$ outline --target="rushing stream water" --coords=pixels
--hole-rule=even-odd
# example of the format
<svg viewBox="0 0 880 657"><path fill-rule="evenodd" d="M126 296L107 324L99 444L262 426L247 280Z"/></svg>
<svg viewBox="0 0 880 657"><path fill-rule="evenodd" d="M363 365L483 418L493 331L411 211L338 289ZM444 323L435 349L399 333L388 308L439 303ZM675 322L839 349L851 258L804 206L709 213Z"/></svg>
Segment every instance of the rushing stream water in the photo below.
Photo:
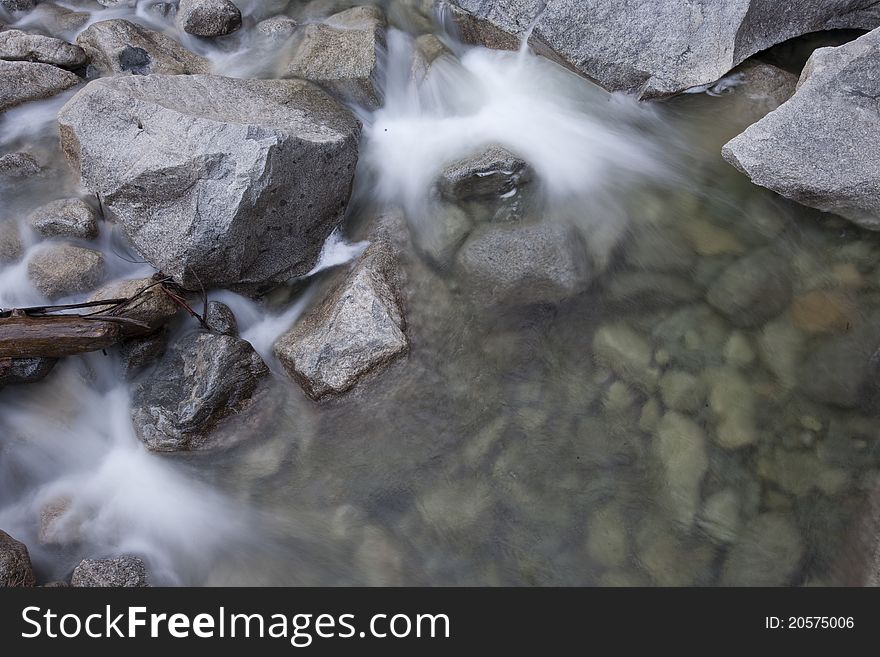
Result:
<svg viewBox="0 0 880 657"><path fill-rule="evenodd" d="M880 457L874 399L840 400L841 378L868 365L880 299L880 237L787 201L753 185L720 158L720 146L751 122L749 100L733 80L709 93L644 104L606 92L542 57L461 46L412 1L383 2L392 25L383 69L385 106L374 112L354 107L365 127L347 233L330 238L311 284L280 289L259 302L224 290L209 293L235 310L242 333L273 368L272 388L261 421L240 427L249 439L229 451L178 456L155 455L141 446L130 423L128 390L111 351L64 359L44 382L0 390L0 526L28 545L41 583L64 578L83 557L134 552L147 560L153 584L689 585L743 582L749 573L778 573L778 584L844 583L859 566L852 539L866 498L879 482ZM362 218L388 203L405 207L412 239L405 261L411 353L346 396L316 405L288 378L272 355L272 343L295 321L324 281L363 250ZM591 253L594 281L588 292L557 305L492 305L476 283L421 248L443 222L511 222L535 217L577 225ZM48 175L0 190L1 221L17 221L48 200L77 195L76 183L60 153L55 115L75 91L7 111L0 119L0 153L26 150L51 167ZM493 143L505 146L531 164L536 179L505 197L454 209L436 202L431 186L445 164ZM732 325L706 302L707 290L732 263L753 256L746 278L787 275L795 302L778 317L747 328ZM225 76L270 77L286 52L264 44L248 19L242 30L220 41L183 40ZM25 228L26 255L0 271L0 308L44 303L27 279L27 259L42 247ZM152 275L110 224L103 224L98 242L108 261L107 279ZM688 463L662 452L664 425L683 424L705 443L706 463ZM429 30L441 35L453 53L435 62L422 85L411 82L414 39ZM94 11L91 22L120 16L169 32L172 28L142 1L138 8ZM687 479L704 470L694 509L682 511L680 478ZM848 341L832 360L804 373L804 363L834 341ZM251 19L275 14L270 2L239 3ZM48 536L40 536L40 517L61 508ZM173 336L195 329L193 319L180 318ZM290 15L303 17L306 3L293 2ZM645 344L649 362L634 365ZM746 446L724 444L731 433ZM762 271L770 253L775 269Z"/></svg>

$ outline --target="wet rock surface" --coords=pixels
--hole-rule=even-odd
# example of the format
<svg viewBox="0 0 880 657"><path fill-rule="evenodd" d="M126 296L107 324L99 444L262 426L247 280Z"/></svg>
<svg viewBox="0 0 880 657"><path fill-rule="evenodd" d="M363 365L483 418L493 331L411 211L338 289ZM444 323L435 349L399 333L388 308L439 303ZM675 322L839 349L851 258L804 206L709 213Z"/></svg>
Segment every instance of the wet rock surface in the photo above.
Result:
<svg viewBox="0 0 880 657"><path fill-rule="evenodd" d="M217 448L244 438L243 431L237 435L222 435L220 424L224 420L245 410L250 406L261 380L269 374L269 369L249 343L231 336L202 333L193 333L175 343L158 365L149 380L134 385L132 396L132 419L138 435L150 450L163 452L190 451Z"/></svg>
<svg viewBox="0 0 880 657"><path fill-rule="evenodd" d="M9 358L0 360L0 389L4 386L39 382L51 372L57 361L49 358Z"/></svg>
<svg viewBox="0 0 880 657"><path fill-rule="evenodd" d="M28 61L54 65L66 68L75 68L85 65L87 58L85 52L79 47L56 38L37 34L32 34L14 29L0 31L0 59Z"/></svg>

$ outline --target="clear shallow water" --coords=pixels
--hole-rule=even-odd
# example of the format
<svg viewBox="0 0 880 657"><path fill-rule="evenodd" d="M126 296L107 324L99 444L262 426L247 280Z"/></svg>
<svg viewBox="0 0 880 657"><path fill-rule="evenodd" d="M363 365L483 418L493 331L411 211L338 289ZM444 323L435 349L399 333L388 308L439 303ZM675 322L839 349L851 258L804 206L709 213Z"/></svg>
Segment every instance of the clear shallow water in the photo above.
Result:
<svg viewBox="0 0 880 657"><path fill-rule="evenodd" d="M339 265L357 254L371 208L387 202L404 205L413 237L451 216L429 191L442 164L489 143L500 143L531 162L536 179L513 197L460 208L473 223L550 221L575 224L589 245L595 280L587 293L557 305L496 305L455 266L438 266L411 243L403 260L411 354L337 401L315 405L271 361L271 345L340 269L325 269L309 286L277 291L261 304L220 290L211 294L234 308L244 333L277 372L264 408L240 427L250 438L230 452L167 457L141 449L128 422L126 386L117 378L113 353L66 359L42 384L0 391L0 526L29 545L42 581L63 577L82 557L129 551L144 555L157 584L372 584L675 585L732 583L756 571L780 584L849 583L860 569L859 530L864 502L878 483L877 405L870 394L858 395L843 409L838 380L866 365L878 343L870 331L880 300L879 237L761 191L720 160L720 146L745 126L748 107L736 88L720 96L690 95L658 106L607 94L541 58L451 46L458 55L437 63L420 91L406 85L412 34L426 28L409 3L393 3L388 10L399 29L389 34L385 109L364 116L365 138L346 239L327 246L324 265ZM58 152L53 117L62 101L57 99L7 112L0 120L2 152L25 148L56 168L31 186L1 189L5 220L21 219L32 207L75 191ZM743 329L706 302L708 292L730 264L762 252L784 267L758 268L757 278L783 275L793 290L779 315ZM193 45L229 74L264 75L276 65L247 30L217 46ZM100 240L114 278L149 272L105 223ZM40 302L21 264L0 270L0 307ZM855 356L806 372L800 367L838 340L852 341ZM39 514L64 499L55 537L39 541ZM677 444L669 435L686 435L699 453ZM181 318L176 335L195 328Z"/></svg>

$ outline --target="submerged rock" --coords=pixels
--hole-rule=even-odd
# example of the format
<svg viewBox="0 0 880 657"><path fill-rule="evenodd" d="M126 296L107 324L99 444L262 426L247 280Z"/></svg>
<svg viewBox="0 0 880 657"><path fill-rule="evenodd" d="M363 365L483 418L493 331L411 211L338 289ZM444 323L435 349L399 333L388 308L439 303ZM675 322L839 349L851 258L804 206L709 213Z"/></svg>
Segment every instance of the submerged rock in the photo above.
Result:
<svg viewBox="0 0 880 657"><path fill-rule="evenodd" d="M149 450L165 452L202 450L225 446L243 438L243 432L229 436L219 430L222 421L249 408L262 378L269 376L269 369L249 343L231 336L198 332L191 334L176 343L160 362L149 380L135 385L132 394L132 417L136 431Z"/></svg>
<svg viewBox="0 0 880 657"><path fill-rule="evenodd" d="M652 365L653 351L649 342L642 336L624 324L616 323L601 326L596 332L593 341L593 357L596 364L608 368L622 379L647 392L652 392L656 387L660 371Z"/></svg>
<svg viewBox="0 0 880 657"><path fill-rule="evenodd" d="M189 289L277 283L307 272L315 265L325 239L342 219L351 189L361 127L351 114L318 88L301 80L243 80L212 76L175 76L153 75L120 77L93 81L62 108L59 117L63 148L86 188L100 193L105 209L114 215L138 252L158 269Z"/></svg>
<svg viewBox="0 0 880 657"><path fill-rule="evenodd" d="M86 11L76 11L51 2L42 1L38 4L28 16L28 21L55 36L63 35L71 35L87 24L91 17L90 13Z"/></svg>
<svg viewBox="0 0 880 657"><path fill-rule="evenodd" d="M688 527L692 525L699 505L701 485L709 466L705 433L695 422L676 412L668 412L662 419L657 428L657 438L655 444L655 453L664 470L663 488L667 491L675 518L683 525Z"/></svg>
<svg viewBox="0 0 880 657"><path fill-rule="evenodd" d="M15 539L4 531L0 530L0 588L15 587L35 587L36 580L28 551L25 545Z"/></svg>
<svg viewBox="0 0 880 657"><path fill-rule="evenodd" d="M144 587L148 586L146 566L140 558L131 556L124 556L110 559L86 559L79 563L74 570L71 579L71 587L98 587L107 588Z"/></svg>
<svg viewBox="0 0 880 657"><path fill-rule="evenodd" d="M307 79L320 84L340 97L370 107L377 107L383 104L377 82L380 52L385 46L385 18L381 10L372 6L364 6L350 9L332 16L326 22L306 25L300 31L297 44L287 68L287 75Z"/></svg>
<svg viewBox="0 0 880 657"><path fill-rule="evenodd" d="M477 297L486 302L504 305L521 305L537 303L556 303L585 292L592 282L592 268L583 238L574 227L553 221L546 221L537 224L525 223L513 225L486 225L473 232L458 253L457 268Z"/></svg>
<svg viewBox="0 0 880 657"><path fill-rule="evenodd" d="M385 366L407 352L409 345L405 332L405 318L401 305L398 267L392 246L380 236L369 246L343 282L321 304L304 315L292 329L280 337L275 346L275 353L289 374L301 384L309 396L315 399L348 391L364 376Z"/></svg>
<svg viewBox="0 0 880 657"><path fill-rule="evenodd" d="M24 103L48 98L68 89L80 83L81 79L69 71L47 64L18 61L11 62L0 60L0 112Z"/></svg>
<svg viewBox="0 0 880 657"><path fill-rule="evenodd" d="M32 383L40 381L46 377L56 364L57 360L52 358L5 358L0 360L0 388L7 385L14 385Z"/></svg>
<svg viewBox="0 0 880 657"><path fill-rule="evenodd" d="M450 201L457 202L486 198L498 198L510 193L530 180L532 173L528 164L505 148L493 145L479 151L474 154L447 165L438 178L437 187L440 195Z"/></svg>
<svg viewBox="0 0 880 657"><path fill-rule="evenodd" d="M47 298L54 299L78 293L88 292L100 284L105 274L105 262L103 254L99 251L69 244L51 244L41 249L31 257L28 263L28 273L33 286Z"/></svg>
<svg viewBox="0 0 880 657"><path fill-rule="evenodd" d="M796 75L778 67L764 62L750 60L737 67L727 79L730 83L736 85L732 91L740 102L741 114L738 118L750 124L759 120L789 100L796 91L798 79Z"/></svg>
<svg viewBox="0 0 880 657"><path fill-rule="evenodd" d="M85 64L87 60L85 52L79 47L62 40L37 34L31 34L15 29L10 29L0 32L0 59L28 61L49 64L67 68L76 68Z"/></svg>
<svg viewBox="0 0 880 657"><path fill-rule="evenodd" d="M179 29L196 36L207 37L215 37L229 34L239 29L242 24L242 15L237 6L229 0L180 0L176 21Z"/></svg>
<svg viewBox="0 0 880 657"><path fill-rule="evenodd" d="M585 3L581 0L505 0L497 3L484 0L436 0L436 4L450 11L466 42L513 50L519 47L520 39L529 34L529 45L537 51L588 77L609 90L634 92L643 98L663 97L716 81L747 58L771 46L810 32L843 28L872 29L880 25L880 7L872 0L810 1L782 8L764 0L738 0L722 3L697 0L690 2L634 3L604 0Z"/></svg>
<svg viewBox="0 0 880 657"><path fill-rule="evenodd" d="M877 138L880 115L876 100L880 95L880 80L875 74L880 60L880 28L852 42L836 48L821 48L814 52L802 74L797 92L791 100L726 144L722 152L725 159L751 178L753 182L806 205L841 215L868 229L880 231L880 151Z"/></svg>
<svg viewBox="0 0 880 657"><path fill-rule="evenodd" d="M790 518L783 513L770 513L760 514L746 525L738 540L732 547L723 565L720 583L727 586L780 586L793 584L805 552L802 538L797 528Z"/></svg>
<svg viewBox="0 0 880 657"><path fill-rule="evenodd" d="M98 226L96 214L92 207L79 198L55 200L34 210L28 218L29 225L42 237L61 237L88 240L96 238L98 234Z"/></svg>
<svg viewBox="0 0 880 657"><path fill-rule="evenodd" d="M873 401L873 391L877 385L876 354L880 344L880 328L870 323L858 327L843 335L829 338L816 345L801 362L797 379L800 390L816 401L845 408L854 408Z"/></svg>
<svg viewBox="0 0 880 657"><path fill-rule="evenodd" d="M154 73L165 74L193 74L210 72L211 66L209 61L189 51L173 39L161 33L122 19L114 19L94 23L77 37L76 42L88 55L91 69L99 76L127 74L146 75Z"/></svg>
<svg viewBox="0 0 880 657"><path fill-rule="evenodd" d="M711 305L723 313L731 323L739 327L749 328L757 326L778 315L786 308L792 297L792 282L793 274L785 256L771 250L765 249L742 258L725 269L709 289L707 299Z"/></svg>

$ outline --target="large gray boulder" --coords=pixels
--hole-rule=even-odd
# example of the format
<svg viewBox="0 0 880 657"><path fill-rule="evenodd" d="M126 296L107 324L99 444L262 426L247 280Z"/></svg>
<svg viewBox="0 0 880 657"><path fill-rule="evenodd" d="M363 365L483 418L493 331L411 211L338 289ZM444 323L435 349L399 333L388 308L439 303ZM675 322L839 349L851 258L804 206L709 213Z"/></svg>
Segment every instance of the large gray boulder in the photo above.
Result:
<svg viewBox="0 0 880 657"><path fill-rule="evenodd" d="M62 145L73 167L80 172L84 188L100 193L105 209L114 215L138 252L161 271L189 289L279 283L309 271L316 262L326 238L341 221L349 196L357 157L360 126L354 117L320 89L302 80L243 80L212 76L149 76L116 77L92 82L63 107L59 115Z"/></svg>
<svg viewBox="0 0 880 657"><path fill-rule="evenodd" d="M77 565L73 572L71 580L71 587L99 587L104 588L147 587L147 573L145 564L140 558L131 556L125 556L109 559L85 559Z"/></svg>
<svg viewBox="0 0 880 657"><path fill-rule="evenodd" d="M57 38L36 34L31 34L15 29L10 29L0 32L0 59L9 60L31 61L59 66L66 68L76 68L86 63L86 55L82 48Z"/></svg>
<svg viewBox="0 0 880 657"><path fill-rule="evenodd" d="M852 42L836 48L822 48L814 52L802 74L797 91L789 101L725 145L722 152L725 159L751 178L753 182L806 205L843 216L863 227L880 231L880 105L876 102L880 94L880 78L876 74L880 61L880 28Z"/></svg>
<svg viewBox="0 0 880 657"><path fill-rule="evenodd" d="M81 79L72 72L47 64L33 62L11 61L0 60L0 112L27 102L48 98L55 95L80 83Z"/></svg>
<svg viewBox="0 0 880 657"><path fill-rule="evenodd" d="M592 280L592 267L583 238L575 228L552 220L535 224L529 223L510 225L485 225L474 231L459 251L457 261L458 271L481 302L505 305L522 305L534 303L556 303L586 291Z"/></svg>
<svg viewBox="0 0 880 657"><path fill-rule="evenodd" d="M376 78L379 72L379 51L385 47L385 16L377 7L365 6L350 9L332 16L324 23L308 24L299 30L297 44L287 67L287 74L317 82L340 97L370 107L376 107L382 104Z"/></svg>
<svg viewBox="0 0 880 657"><path fill-rule="evenodd" d="M269 374L269 369L249 343L232 336L198 332L179 340L160 362L149 380L136 385L133 390L131 415L137 433L149 450L167 452L206 450L225 446L243 438L244 432L224 432L222 424L224 420L250 407L261 380Z"/></svg>
<svg viewBox="0 0 880 657"><path fill-rule="evenodd" d="M193 74L210 72L211 66L207 60L189 51L176 41L168 36L122 19L114 19L95 23L81 33L76 40L77 45L83 49L90 61L90 71L98 76L127 74L146 75L154 73L167 74Z"/></svg>
<svg viewBox="0 0 880 657"><path fill-rule="evenodd" d="M237 6L229 0L180 0L176 19L179 29L196 36L205 37L215 37L229 34L239 29L242 24L242 15Z"/></svg>
<svg viewBox="0 0 880 657"><path fill-rule="evenodd" d="M57 360L50 358L5 358L0 360L0 388L7 385L17 385L38 382L46 377L56 364Z"/></svg>
<svg viewBox="0 0 880 657"><path fill-rule="evenodd" d="M275 346L275 353L290 376L299 382L310 397L317 399L348 391L364 376L385 366L408 351L409 344L405 332L405 319L400 300L400 284L397 261L390 240L382 234L375 238L342 283L317 306L305 314L292 329L280 337Z"/></svg>
<svg viewBox="0 0 880 657"><path fill-rule="evenodd" d="M609 89L633 92L644 98L663 97L715 81L753 54L790 38L817 31L842 28L871 29L880 26L880 5L874 0L807 0L782 6L775 0L685 0L654 2L625 2L614 0L437 0L437 5L449 7L466 40L498 48L513 49L534 23L528 42L538 52L555 59Z"/></svg>

